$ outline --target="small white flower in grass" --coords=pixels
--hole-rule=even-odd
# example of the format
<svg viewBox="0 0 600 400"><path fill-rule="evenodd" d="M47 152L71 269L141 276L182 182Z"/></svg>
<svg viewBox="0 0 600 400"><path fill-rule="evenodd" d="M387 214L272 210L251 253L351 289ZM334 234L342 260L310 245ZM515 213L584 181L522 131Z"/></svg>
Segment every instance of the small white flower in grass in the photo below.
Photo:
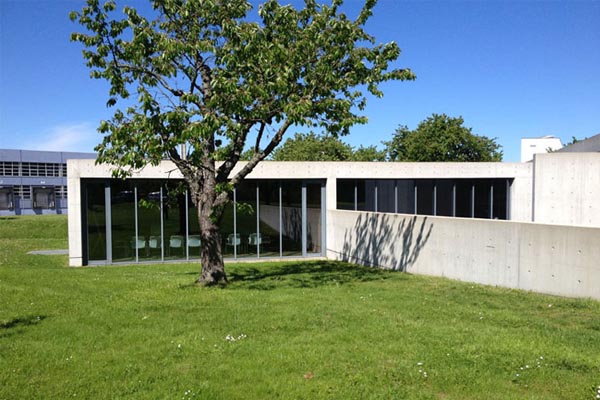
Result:
<svg viewBox="0 0 600 400"><path fill-rule="evenodd" d="M417 366L421 366L424 364L422 362L418 362L417 365Z"/></svg>
<svg viewBox="0 0 600 400"><path fill-rule="evenodd" d="M177 347L179 349L181 349L182 345L180 344L178 344Z"/></svg>

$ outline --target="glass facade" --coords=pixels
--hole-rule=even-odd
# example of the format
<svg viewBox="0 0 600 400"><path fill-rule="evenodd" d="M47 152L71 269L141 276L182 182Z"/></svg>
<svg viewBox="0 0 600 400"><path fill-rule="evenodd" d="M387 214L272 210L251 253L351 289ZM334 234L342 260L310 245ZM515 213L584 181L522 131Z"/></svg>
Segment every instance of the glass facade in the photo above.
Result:
<svg viewBox="0 0 600 400"><path fill-rule="evenodd" d="M145 179L113 180L83 179L82 183L84 234L84 259L90 263L122 263L197 259L200 257L201 244L198 212L181 181ZM223 255L227 258L260 258L310 255L321 255L324 250L324 236L325 184L321 181L285 180L247 180L233 192L233 201L227 205L219 223Z"/></svg>
<svg viewBox="0 0 600 400"><path fill-rule="evenodd" d="M337 209L348 210L360 210L380 212L457 217L497 219L510 219L509 206L511 179L402 179L398 180L388 179L384 180L364 179L343 179L337 180Z"/></svg>

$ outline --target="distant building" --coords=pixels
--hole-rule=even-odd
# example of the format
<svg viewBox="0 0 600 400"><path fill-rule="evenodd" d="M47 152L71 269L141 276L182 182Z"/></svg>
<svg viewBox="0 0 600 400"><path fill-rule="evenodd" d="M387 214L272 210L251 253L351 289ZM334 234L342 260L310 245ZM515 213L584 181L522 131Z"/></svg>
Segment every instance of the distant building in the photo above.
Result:
<svg viewBox="0 0 600 400"><path fill-rule="evenodd" d="M0 149L0 215L63 214L67 212L67 167L66 163L68 159L96 159L96 153L58 152Z"/></svg>
<svg viewBox="0 0 600 400"><path fill-rule="evenodd" d="M600 134L596 134L595 136L581 140L575 142L562 148L557 152L600 152Z"/></svg>
<svg viewBox="0 0 600 400"><path fill-rule="evenodd" d="M521 162L527 162L533 160L534 154L544 153L548 153L549 149L554 151L562 148L563 146L560 139L556 137L551 135L541 137L533 138L521 138Z"/></svg>

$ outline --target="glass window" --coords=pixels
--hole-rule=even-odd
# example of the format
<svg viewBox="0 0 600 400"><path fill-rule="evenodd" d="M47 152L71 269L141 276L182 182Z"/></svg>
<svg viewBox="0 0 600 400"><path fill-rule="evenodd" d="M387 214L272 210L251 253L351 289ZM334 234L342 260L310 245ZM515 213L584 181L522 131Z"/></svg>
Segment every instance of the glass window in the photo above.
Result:
<svg viewBox="0 0 600 400"><path fill-rule="evenodd" d="M133 236L132 239L137 241L139 260L158 260L162 259L163 253L163 238L161 229L162 215L163 210L161 202L161 197L163 197L162 182L157 180L136 180L137 192L138 237Z"/></svg>
<svg viewBox="0 0 600 400"><path fill-rule="evenodd" d="M470 180L462 179L456 181L456 217L472 217L471 202L472 202L471 198L472 188L473 182Z"/></svg>
<svg viewBox="0 0 600 400"><path fill-rule="evenodd" d="M226 245L230 247L236 246L237 250L237 257L257 256L259 249L257 237L258 232L257 211L257 187L255 181L244 181L236 190L236 202L237 206L236 211L236 235L230 234L227 239Z"/></svg>
<svg viewBox="0 0 600 400"><path fill-rule="evenodd" d="M415 204L414 202L415 198L414 187L415 185L414 180L396 180L397 200L398 201L397 208L397 212L405 214L415 214Z"/></svg>
<svg viewBox="0 0 600 400"><path fill-rule="evenodd" d="M421 180L416 180L417 190L417 214L422 215L434 215L433 204L433 180L425 179Z"/></svg>
<svg viewBox="0 0 600 400"><path fill-rule="evenodd" d="M87 226L87 257L89 261L106 261L106 225L105 202L105 183L97 181L82 182L85 199L85 210Z"/></svg>
<svg viewBox="0 0 600 400"><path fill-rule="evenodd" d="M454 184L452 180L435 180L436 188L436 215L441 216L453 216L453 186Z"/></svg>
<svg viewBox="0 0 600 400"><path fill-rule="evenodd" d="M376 180L364 180L364 187L363 191L364 195L364 211L376 211Z"/></svg>
<svg viewBox="0 0 600 400"><path fill-rule="evenodd" d="M136 240L135 221L135 208L134 181L128 180L113 180L111 183L111 222L112 258L114 262L136 261L136 243L138 247L138 257L143 257L146 250L145 240L140 239Z"/></svg>
<svg viewBox="0 0 600 400"><path fill-rule="evenodd" d="M368 190L366 186L366 180L356 180L356 210L363 211L367 210L367 202ZM370 196L372 197L373 193L371 192Z"/></svg>
<svg viewBox="0 0 600 400"><path fill-rule="evenodd" d="M322 254L322 211L321 213L322 204L321 183L306 183L307 199L307 214L306 218L307 228L307 253L313 253Z"/></svg>
<svg viewBox="0 0 600 400"><path fill-rule="evenodd" d="M475 218L492 218L491 205L492 198L491 195L491 180L483 180L475 180Z"/></svg>
<svg viewBox="0 0 600 400"><path fill-rule="evenodd" d="M355 210L355 180L347 179L339 179L336 181L337 201L337 209L344 210Z"/></svg>
<svg viewBox="0 0 600 400"><path fill-rule="evenodd" d="M188 240L186 251L186 256L190 259L199 259L201 255L201 245L200 230L198 214L198 209L193 203L191 196L188 191L188 204L187 202L188 210L188 238L185 240Z"/></svg>
<svg viewBox="0 0 600 400"><path fill-rule="evenodd" d="M493 185L493 219L500 219L504 220L508 219L507 212L508 194L508 190L510 190L509 181L508 179L495 179Z"/></svg>
<svg viewBox="0 0 600 400"><path fill-rule="evenodd" d="M258 235L254 239L250 241L249 245L252 246L256 244L259 246L260 257L276 257L280 256L280 214L279 191L279 182L272 180L259 181L259 216L260 222Z"/></svg>
<svg viewBox="0 0 600 400"><path fill-rule="evenodd" d="M282 252L283 256L297 256L302 254L302 210L301 205L302 191L301 193L302 183L298 180L286 180L281 182L282 204L281 203L282 213Z"/></svg>
<svg viewBox="0 0 600 400"><path fill-rule="evenodd" d="M19 164L18 162L4 161L0 161L0 176L18 176L19 174Z"/></svg>
<svg viewBox="0 0 600 400"><path fill-rule="evenodd" d="M190 249L199 254L200 244L199 238L192 237L188 244L186 240L186 231L187 229L185 188L182 181L170 180L163 185L163 220L164 232L163 236L164 242L164 255L165 259L186 259L186 244L190 245Z"/></svg>
<svg viewBox="0 0 600 400"><path fill-rule="evenodd" d="M392 213L396 211L395 202L395 180L377 180L377 212L388 212Z"/></svg>

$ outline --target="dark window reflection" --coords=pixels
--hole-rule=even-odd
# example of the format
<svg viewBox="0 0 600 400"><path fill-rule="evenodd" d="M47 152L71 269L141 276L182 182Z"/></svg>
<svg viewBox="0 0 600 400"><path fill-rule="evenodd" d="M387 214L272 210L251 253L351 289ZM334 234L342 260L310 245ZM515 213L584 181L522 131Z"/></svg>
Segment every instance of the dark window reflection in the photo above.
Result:
<svg viewBox="0 0 600 400"><path fill-rule="evenodd" d="M281 182L282 200L282 246L283 256L297 256L302 254L302 211L301 204L302 194L301 190L302 186L302 181L298 180L286 180Z"/></svg>
<svg viewBox="0 0 600 400"><path fill-rule="evenodd" d="M411 214L415 214L415 192L414 190L415 184L414 180L396 180L397 194L397 202L398 200L397 209L397 213Z"/></svg>
<svg viewBox="0 0 600 400"><path fill-rule="evenodd" d="M337 191L337 209L344 210L355 210L355 180L351 179L338 179L336 191Z"/></svg>
<svg viewBox="0 0 600 400"><path fill-rule="evenodd" d="M441 216L453 216L452 212L453 202L453 181L449 180L435 180L436 188L436 215Z"/></svg>
<svg viewBox="0 0 600 400"><path fill-rule="evenodd" d="M492 202L491 193L491 180L474 180L475 188L475 205L474 210L476 218L491 218L491 200Z"/></svg>
<svg viewBox="0 0 600 400"><path fill-rule="evenodd" d="M307 222L307 253L316 253L320 254L322 250L321 244L322 242L322 235L321 194L321 183L306 183L307 197L307 214L306 218Z"/></svg>
<svg viewBox="0 0 600 400"><path fill-rule="evenodd" d="M272 180L259 181L259 232L254 241L259 248L258 250L261 257L272 257L280 255L280 248L279 244L280 232L280 218L279 195L279 182Z"/></svg>
<svg viewBox="0 0 600 400"><path fill-rule="evenodd" d="M395 204L395 180L377 180L377 212L389 212L393 213L396 209Z"/></svg>
<svg viewBox="0 0 600 400"><path fill-rule="evenodd" d="M433 180L417 180L417 214L424 215L434 215L433 204Z"/></svg>
<svg viewBox="0 0 600 400"><path fill-rule="evenodd" d="M101 181L83 181L82 184L85 195L87 224L87 253L89 261L106 261L106 225L105 202L105 183Z"/></svg>

